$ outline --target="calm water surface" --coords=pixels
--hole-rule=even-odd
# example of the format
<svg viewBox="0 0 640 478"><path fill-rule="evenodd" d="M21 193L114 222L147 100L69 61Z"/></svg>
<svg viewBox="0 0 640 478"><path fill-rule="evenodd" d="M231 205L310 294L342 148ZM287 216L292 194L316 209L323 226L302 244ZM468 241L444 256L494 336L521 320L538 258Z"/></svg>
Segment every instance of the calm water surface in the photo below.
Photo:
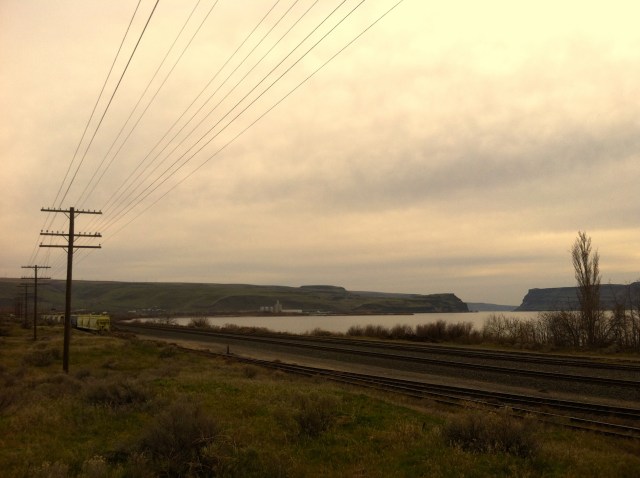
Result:
<svg viewBox="0 0 640 478"><path fill-rule="evenodd" d="M381 325L390 328L399 324L413 326L434 322L442 320L448 323L470 322L476 329L480 330L485 320L491 315L498 315L503 314L509 317L516 317L522 319L536 318L539 312L473 312L471 313L429 313L409 315L405 315L323 316L277 316L207 317L208 322L212 325L221 326L228 324L251 327L264 327L274 331L301 334L317 329L344 334L352 326ZM188 325L192 317L175 318L175 323L181 325ZM164 319L145 319L151 321Z"/></svg>

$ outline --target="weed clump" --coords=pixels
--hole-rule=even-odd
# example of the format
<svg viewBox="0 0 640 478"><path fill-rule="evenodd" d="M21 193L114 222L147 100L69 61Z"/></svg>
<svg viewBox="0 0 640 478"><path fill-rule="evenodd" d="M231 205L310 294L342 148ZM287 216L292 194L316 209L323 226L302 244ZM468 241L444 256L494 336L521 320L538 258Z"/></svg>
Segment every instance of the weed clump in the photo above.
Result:
<svg viewBox="0 0 640 478"><path fill-rule="evenodd" d="M178 348L176 346L172 345L167 345L169 346L162 347L159 352L159 357L164 359L165 358L171 358L175 356L178 352Z"/></svg>
<svg viewBox="0 0 640 478"><path fill-rule="evenodd" d="M309 394L300 394L294 397L294 404L296 411L294 414L294 419L298 426L300 435L314 438L331 428L336 421L340 411L340 401L337 397L329 395L319 395L314 392Z"/></svg>
<svg viewBox="0 0 640 478"><path fill-rule="evenodd" d="M121 381L114 380L110 381L103 381L90 384L86 389L84 397L87 402L93 405L101 405L115 408L116 407L145 403L149 400L149 393L146 388L138 382L133 380L129 380Z"/></svg>
<svg viewBox="0 0 640 478"><path fill-rule="evenodd" d="M467 412L457 416L447 423L443 430L443 437L448 444L473 453L504 453L525 458L534 456L537 452L539 447L535 435L535 428L532 421L527 419L521 420L511 415L510 411L506 409L498 413Z"/></svg>
<svg viewBox="0 0 640 478"><path fill-rule="evenodd" d="M211 326L208 321L206 317L199 317L195 318L192 318L189 323L188 325L189 327L207 329L211 328Z"/></svg>
<svg viewBox="0 0 640 478"><path fill-rule="evenodd" d="M216 466L216 461L207 450L215 441L219 433L217 424L204 410L200 404L187 402L175 402L156 418L146 430L137 445L139 452L149 456L156 471L160 476L212 476Z"/></svg>
<svg viewBox="0 0 640 478"><path fill-rule="evenodd" d="M37 349L28 354L24 355L23 359L23 363L27 365L39 367L45 367L50 365L59 360L60 360L61 356L59 349L49 348L47 349Z"/></svg>

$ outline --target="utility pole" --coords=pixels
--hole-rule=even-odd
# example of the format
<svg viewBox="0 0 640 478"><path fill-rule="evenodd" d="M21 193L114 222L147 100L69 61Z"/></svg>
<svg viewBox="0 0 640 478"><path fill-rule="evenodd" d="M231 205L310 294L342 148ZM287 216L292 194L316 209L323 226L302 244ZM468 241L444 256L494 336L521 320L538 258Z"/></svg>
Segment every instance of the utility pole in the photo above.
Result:
<svg viewBox="0 0 640 478"><path fill-rule="evenodd" d="M74 245L74 238L96 238L103 237L98 233L74 233L74 226L75 216L81 214L103 214L99 211L77 210L72 206L68 210L52 208L41 208L42 212L64 213L69 219L69 229L68 233L47 231L41 231L41 235L46 236L61 236L67 238L67 245L54 245L40 244L40 247L54 247L66 249L67 253L67 271L66 286L65 309L64 337L63 360L63 370L68 374L69 350L69 346L71 331L71 300L72 278L73 254L75 249L86 248L91 248L96 249L101 247L100 245L96 246L85 245L81 246Z"/></svg>
<svg viewBox="0 0 640 478"><path fill-rule="evenodd" d="M36 328L37 320L37 314L38 306L37 308L38 298L37 294L38 290L38 269L50 269L50 266L41 266L36 265L32 266L22 266L23 269L34 269L34 303L33 326L34 342L37 338ZM49 279L51 278L45 277L40 278L43 279ZM22 278L24 279L28 279L30 278ZM26 312L25 315L26 318Z"/></svg>
<svg viewBox="0 0 640 478"><path fill-rule="evenodd" d="M23 328L27 328L27 324L28 304L28 292L29 284L27 283L22 283L17 286L24 288L25 293L24 297L24 301L22 314L23 322Z"/></svg>

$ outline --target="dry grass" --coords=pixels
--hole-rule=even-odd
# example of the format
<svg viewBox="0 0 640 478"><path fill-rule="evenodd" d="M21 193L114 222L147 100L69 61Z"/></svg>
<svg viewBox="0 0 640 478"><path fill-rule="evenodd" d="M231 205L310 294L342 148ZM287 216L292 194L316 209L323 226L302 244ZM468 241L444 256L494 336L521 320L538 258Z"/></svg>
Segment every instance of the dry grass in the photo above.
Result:
<svg viewBox="0 0 640 478"><path fill-rule="evenodd" d="M473 411L459 414L451 419L443 428L443 437L448 444L475 453L505 453L516 456L528 458L535 456L539 449L539 444L535 432L537 428L535 422L529 419L520 419L513 416L509 410L506 409L498 413L483 411Z"/></svg>
<svg viewBox="0 0 640 478"><path fill-rule="evenodd" d="M73 332L69 375L62 373L60 359L43 366L24 358L36 351L61 350L61 329L43 326L37 344L18 325L10 325L10 336L2 338L0 353L0 467L3 476L71 477L234 476L240 477L287 476L368 477L413 476L604 476L635 476L629 472L640 467L640 446L587 434L543 429L530 436L506 415L497 415L483 425L463 414L429 408L426 402L392 398L386 394L349 388L237 363L226 358L210 359L167 344ZM470 442L455 437L472 436Z"/></svg>

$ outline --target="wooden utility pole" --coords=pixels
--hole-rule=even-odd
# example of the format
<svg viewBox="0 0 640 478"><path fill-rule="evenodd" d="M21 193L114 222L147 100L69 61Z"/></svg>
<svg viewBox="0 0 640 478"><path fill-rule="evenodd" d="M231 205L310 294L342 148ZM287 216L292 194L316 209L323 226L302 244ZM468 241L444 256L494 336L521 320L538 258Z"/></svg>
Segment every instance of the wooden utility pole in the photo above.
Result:
<svg viewBox="0 0 640 478"><path fill-rule="evenodd" d="M67 245L62 245L40 244L40 247L54 247L66 249L67 253L67 271L66 286L65 309L64 337L63 360L63 370L68 374L69 346L71 331L71 301L72 279L73 254L75 249L88 248L101 248L101 245L96 246L84 245L80 246L74 245L74 238L96 238L103 237L98 233L74 233L74 226L75 216L81 214L103 214L99 211L77 210L71 206L68 210L51 208L41 208L42 212L64 213L69 219L69 229L68 233L47 231L41 231L41 235L46 236L61 236L67 238Z"/></svg>
<svg viewBox="0 0 640 478"><path fill-rule="evenodd" d="M27 328L27 324L28 304L28 292L29 284L27 283L22 283L17 286L24 288L25 293L24 297L24 301L22 314L23 322L23 328Z"/></svg>
<svg viewBox="0 0 640 478"><path fill-rule="evenodd" d="M38 269L49 269L49 266L41 266L36 265L32 266L22 266L23 269L34 269L34 300L33 323L33 334L34 342L37 338L36 328L37 320L37 316L38 306L37 308L38 298L37 294L38 290ZM40 279L51 279L43 277ZM28 278L22 278L25 279L30 279ZM26 318L26 312L25 315Z"/></svg>

